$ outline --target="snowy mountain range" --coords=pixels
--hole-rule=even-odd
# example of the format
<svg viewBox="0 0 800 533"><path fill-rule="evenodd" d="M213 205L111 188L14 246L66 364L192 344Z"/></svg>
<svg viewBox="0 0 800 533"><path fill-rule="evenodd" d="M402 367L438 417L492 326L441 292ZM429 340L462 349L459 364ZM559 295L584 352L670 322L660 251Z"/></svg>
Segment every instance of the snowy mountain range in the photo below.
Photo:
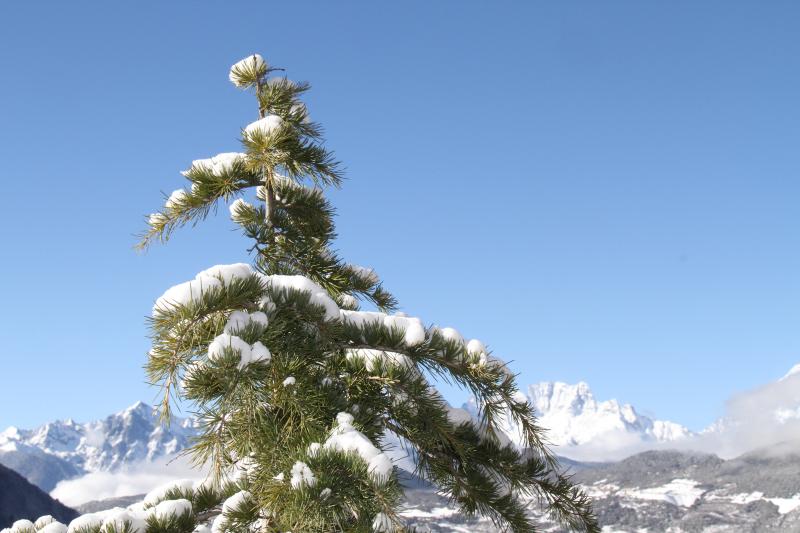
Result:
<svg viewBox="0 0 800 533"><path fill-rule="evenodd" d="M97 472L116 472L128 466L171 456L187 447L197 428L191 419L175 418L168 428L161 425L152 407L141 402L99 421L80 423L70 420L51 422L30 431L11 427L0 433L0 463L12 468L45 491L51 491L58 482ZM559 382L544 382L529 386L525 397L535 408L542 426L547 427L550 442L559 446L558 453L568 456L570 452L590 443L601 442L611 446L611 435L618 441L621 434L627 443L667 442L685 438L692 433L679 424L651 419L636 412L635 407L612 400L597 402L586 382L573 385ZM519 432L511 420L505 420L504 429L516 444L521 444ZM474 414L477 410L473 402L464 406Z"/></svg>
<svg viewBox="0 0 800 533"><path fill-rule="evenodd" d="M32 430L24 430L11 427L0 433L0 463L20 473L32 483L46 491L51 491L59 481L94 472L115 472L126 466L144 461L150 462L163 457L167 457L187 447L190 439L196 432L194 420L175 417L168 429L162 426L152 407L140 401L128 408L101 420L81 424L71 420L51 422Z"/></svg>
<svg viewBox="0 0 800 533"><path fill-rule="evenodd" d="M703 431L696 434L677 423L654 419L639 413L633 406L613 400L597 401L586 383L543 382L531 385L518 398L531 402L539 418L539 424L548 430L547 437L558 455L578 461L615 461L648 449L677 449L702 451L732 458L754 449L800 438L800 364L780 379L735 397L728 402L728 415ZM161 425L152 407L138 401L129 408L98 421L80 423L70 420L52 422L30 431L11 427L0 433L0 463L20 473L32 483L49 492L61 481L96 473L113 473L126 470L133 465L152 464L160 459L168 459L188 446L197 429L194 420L175 417L168 428ZM507 418L503 422L503 429L516 444L521 445L520 433L513 421ZM478 412L475 403L469 402L463 406L473 413Z"/></svg>

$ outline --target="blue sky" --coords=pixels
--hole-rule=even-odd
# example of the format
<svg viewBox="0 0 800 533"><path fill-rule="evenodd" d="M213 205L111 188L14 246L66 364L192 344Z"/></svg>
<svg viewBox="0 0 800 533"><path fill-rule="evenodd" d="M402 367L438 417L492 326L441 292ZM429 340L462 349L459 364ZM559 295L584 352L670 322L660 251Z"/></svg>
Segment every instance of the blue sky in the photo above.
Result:
<svg viewBox="0 0 800 533"><path fill-rule="evenodd" d="M529 383L542 380L587 381L600 399L619 398L648 413L699 429L720 415L729 395L775 379L800 360L800 110L800 41L795 30L800 8L792 2L405 2L208 3L204 2L7 2L0 4L0 148L4 204L0 212L2 366L0 425L32 426L56 418L93 419L140 400L153 401L157 391L144 383L145 317L162 290L213 264L246 260L245 245L224 213L195 230L180 231L169 245L138 255L132 247L145 219L182 180L179 173L191 160L238 149L238 129L255 118L254 101L227 82L228 65L255 50L314 87L307 100L312 116L326 127L328 143L348 169L346 186L330 195L339 210L340 251L351 261L375 267L408 312L485 341Z"/></svg>

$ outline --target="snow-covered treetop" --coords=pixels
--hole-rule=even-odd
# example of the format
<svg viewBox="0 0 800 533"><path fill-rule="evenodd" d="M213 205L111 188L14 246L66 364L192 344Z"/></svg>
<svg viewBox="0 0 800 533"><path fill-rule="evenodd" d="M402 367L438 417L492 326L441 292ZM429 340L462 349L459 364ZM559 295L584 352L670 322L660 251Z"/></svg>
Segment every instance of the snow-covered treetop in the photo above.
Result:
<svg viewBox="0 0 800 533"><path fill-rule="evenodd" d="M236 62L230 69L229 76L230 82L240 88L246 88L255 85L260 78L267 74L268 69L265 60L258 54L254 54Z"/></svg>
<svg viewBox="0 0 800 533"><path fill-rule="evenodd" d="M323 145L321 127L312 122L300 97L310 86L270 74L276 70L255 54L232 65L228 78L239 88L255 90L258 118L240 130L242 150L193 161L183 174L189 185L170 194L162 210L152 215L141 245L167 240L176 228L197 223L225 202L235 223L251 241L256 264L216 265L169 289L156 300L150 320L153 342L147 365L148 380L163 387L162 414L168 419L173 397L196 405L201 433L191 451L195 460L212 466L212 489L224 492L223 513L202 527L215 531L258 529L274 531L387 531L403 526L396 510L403 490L381 438L393 432L417 459L417 472L451 496L464 512L481 511L503 528L528 532L535 526L525 507L532 497L545 502L552 515L570 527L597 531L586 498L559 472L555 458L544 443L530 404L520 401L512 372L478 340L466 340L455 328L427 326L418 318L395 312L397 303L374 270L345 262L335 250L334 209L324 197L323 187L341 185L340 165ZM200 487L167 489L168 504L147 505L145 520L161 520L201 508ZM431 376L461 386L478 398L476 416L450 406L434 388ZM509 417L521 431L524 454L501 433L500 418ZM374 305L378 311L360 310L361 304Z"/></svg>

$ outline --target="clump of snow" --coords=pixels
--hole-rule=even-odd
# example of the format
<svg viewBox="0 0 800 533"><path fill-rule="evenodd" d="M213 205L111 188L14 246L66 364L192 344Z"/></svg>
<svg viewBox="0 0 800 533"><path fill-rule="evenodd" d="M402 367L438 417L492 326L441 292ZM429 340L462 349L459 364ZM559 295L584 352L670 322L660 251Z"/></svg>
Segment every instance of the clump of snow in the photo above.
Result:
<svg viewBox="0 0 800 533"><path fill-rule="evenodd" d="M485 363L485 359L487 350L483 342L477 339L473 339L466 343L466 348L467 352L471 355L479 356L483 356L483 357Z"/></svg>
<svg viewBox="0 0 800 533"><path fill-rule="evenodd" d="M271 359L271 353L267 347L259 341L257 341L251 346L250 362L261 362L268 363Z"/></svg>
<svg viewBox="0 0 800 533"><path fill-rule="evenodd" d="M316 479L313 473L307 464L301 461L296 461L292 468L291 473L290 483L293 489L299 489L305 486L313 487L316 483Z"/></svg>
<svg viewBox="0 0 800 533"><path fill-rule="evenodd" d="M212 170L215 175L221 175L231 171L236 163L240 162L246 158L246 154L238 152L226 152L215 155L211 158Z"/></svg>
<svg viewBox="0 0 800 533"><path fill-rule="evenodd" d="M246 311L233 311L229 316L228 320L223 330L225 333L234 334L243 329L250 323L250 314Z"/></svg>
<svg viewBox="0 0 800 533"><path fill-rule="evenodd" d="M381 512L376 515L372 523L372 528L374 532L381 533L391 533L395 531L395 527L392 521L389 516Z"/></svg>
<svg viewBox="0 0 800 533"><path fill-rule="evenodd" d="M349 294L340 294L339 298L341 302L344 307L351 308L355 309L358 305L357 299L353 296Z"/></svg>
<svg viewBox="0 0 800 533"><path fill-rule="evenodd" d="M222 333L216 337L209 346L208 351L208 359L211 361L216 361L224 357L226 350L230 349L234 351L239 352L240 356L239 368L243 368L250 361L251 353L251 345L246 342L237 336L226 333Z"/></svg>
<svg viewBox="0 0 800 533"><path fill-rule="evenodd" d="M177 305L184 305L201 297L203 291L229 283L234 279L246 278L253 274L251 267L243 262L229 265L216 265L197 274L194 279L174 286L169 289L157 299L153 308L153 312L166 311Z"/></svg>
<svg viewBox="0 0 800 533"><path fill-rule="evenodd" d="M208 353L208 360L215 361L223 357L226 349L230 349L239 353L240 359L238 366L240 370L255 362L269 362L271 359L271 354L267 347L258 341L252 345L249 344L238 336L227 333L222 333L216 337L209 346Z"/></svg>
<svg viewBox="0 0 800 533"><path fill-rule="evenodd" d="M372 268L355 265L350 265L350 268L355 271L358 276L369 283L373 284L378 283L379 279L376 272Z"/></svg>
<svg viewBox="0 0 800 533"><path fill-rule="evenodd" d="M160 502L166 499L168 492L177 490L189 494L193 493L194 489L195 481L190 479L181 479L168 482L157 487L148 493L143 500L144 507L152 507L156 505Z"/></svg>
<svg viewBox="0 0 800 533"><path fill-rule="evenodd" d="M345 453L354 453L367 463L368 471L377 482L385 482L391 474L393 466L389 457L378 448L362 433L352 426L353 417L350 413L340 412L337 416L337 423L323 447Z"/></svg>
<svg viewBox="0 0 800 533"><path fill-rule="evenodd" d="M264 278L273 291L286 290L295 290L308 293L310 296L310 302L324 308L326 320L331 321L340 317L340 310L328 293L317 284L311 280L303 276L297 275L271 275Z"/></svg>
<svg viewBox="0 0 800 533"><path fill-rule="evenodd" d="M460 332L454 328L446 327L439 330L439 332L445 340L461 345L465 344L464 343L464 339Z"/></svg>
<svg viewBox="0 0 800 533"><path fill-rule="evenodd" d="M244 132L247 137L251 137L257 133L264 136L268 135L277 129L282 125L283 121L280 116L270 114L265 117L251 123L245 127Z"/></svg>
<svg viewBox="0 0 800 533"><path fill-rule="evenodd" d="M300 102L299 103L293 104L290 109L290 113L294 115L300 115L303 117L302 120L303 123L310 123L310 116L307 107L304 103Z"/></svg>
<svg viewBox="0 0 800 533"><path fill-rule="evenodd" d="M208 357L209 361L217 361L223 357L226 349L230 349L239 354L239 362L236 367L241 371L252 363L259 362L263 362L268 363L271 359L271 354L267 347L260 342L256 342L252 346L238 336L222 333L216 337L209 346L208 353ZM189 373L197 370L202 364L195 366L190 366L185 373L184 379L187 379Z"/></svg>
<svg viewBox="0 0 800 533"><path fill-rule="evenodd" d="M307 451L307 455L312 458L316 457L318 455L321 448L321 444L317 442L313 442L308 446Z"/></svg>
<svg viewBox="0 0 800 533"><path fill-rule="evenodd" d="M22 532L22 531L35 529L33 523L29 520L25 519L21 519L14 522L11 527L11 532L14 533Z"/></svg>
<svg viewBox="0 0 800 533"><path fill-rule="evenodd" d="M369 325L382 324L388 328L395 328L404 332L404 341L406 345L410 347L415 346L421 343L425 340L425 329L420 319L413 317L409 317L398 315L389 315L379 312L340 310L340 316L342 321L362 328Z"/></svg>
<svg viewBox="0 0 800 533"><path fill-rule="evenodd" d="M212 522L211 527L211 533L224 533L224 527L226 520L223 514L221 514L216 516Z"/></svg>
<svg viewBox="0 0 800 533"><path fill-rule="evenodd" d="M172 192L168 198L165 204L165 208L169 210L176 208L180 204L185 200L187 194L184 189L177 189Z"/></svg>
<svg viewBox="0 0 800 533"><path fill-rule="evenodd" d="M332 494L332 490L329 488L324 488L320 493L320 498L321 500L325 500L329 498Z"/></svg>
<svg viewBox="0 0 800 533"><path fill-rule="evenodd" d="M367 369L371 372L375 371L380 364L396 366L404 368L410 368L414 367L414 363L408 356L398 353L372 349L347 349L346 354L347 360L352 360L359 359L363 361Z"/></svg>
<svg viewBox="0 0 800 533"><path fill-rule="evenodd" d="M237 222L243 220L242 215L246 212L252 209L254 207L244 200L239 198L232 202L229 208L231 219Z"/></svg>
<svg viewBox="0 0 800 533"><path fill-rule="evenodd" d="M223 331L230 334L235 334L253 324L259 324L263 329L267 327L269 322L267 315L263 312L259 311L252 313L243 310L241 311L233 311L230 316Z"/></svg>
<svg viewBox="0 0 800 533"><path fill-rule="evenodd" d="M146 529L146 523L144 519L136 514L120 507L109 512L105 517L102 524L102 529L109 532L112 528L116 531L121 531L125 530L126 524L130 525L129 533L144 533Z"/></svg>
<svg viewBox="0 0 800 533"><path fill-rule="evenodd" d="M223 514L238 510L245 501L251 499L252 497L251 493L247 491L242 490L234 494L225 500L222 506L222 510Z"/></svg>
<svg viewBox="0 0 800 533"><path fill-rule="evenodd" d="M167 520L172 516L179 517L185 514L192 514L192 506L191 502L185 499L178 499L176 500L168 500L160 502L159 504L149 510L148 514L159 520Z"/></svg>
<svg viewBox="0 0 800 533"><path fill-rule="evenodd" d="M44 527L37 528L37 533L67 533L68 529L67 526L62 523L56 521L52 521L43 526Z"/></svg>
<svg viewBox="0 0 800 533"><path fill-rule="evenodd" d="M156 226L160 225L164 223L168 220L164 214L160 213L151 213L148 218L148 224L151 226Z"/></svg>
<svg viewBox="0 0 800 533"><path fill-rule="evenodd" d="M34 523L34 527L38 530L51 523L56 521L52 515L45 515L38 518Z"/></svg>
<svg viewBox="0 0 800 533"><path fill-rule="evenodd" d="M256 311L258 312L250 313L249 319L251 323L260 324L265 329L268 325L268 319L267 314L261 311Z"/></svg>
<svg viewBox="0 0 800 533"><path fill-rule="evenodd" d="M339 412L336 417L337 427L333 430L337 432L342 432L349 429L354 421L353 415L347 412Z"/></svg>
<svg viewBox="0 0 800 533"><path fill-rule="evenodd" d="M283 380L283 386L286 387L292 386L296 384L296 378L292 376L290 376Z"/></svg>
<svg viewBox="0 0 800 533"><path fill-rule="evenodd" d="M68 533L74 533L78 530L86 528L87 529L93 529L102 525L103 521L102 517L95 514L90 513L78 517L71 521L68 528Z"/></svg>
<svg viewBox="0 0 800 533"><path fill-rule="evenodd" d="M221 176L231 171L236 163L246 159L246 154L238 152L228 152L218 154L210 158L193 160L191 166L188 170L182 172L183 176L188 176L193 169L202 170L209 172L215 176Z"/></svg>
<svg viewBox="0 0 800 533"><path fill-rule="evenodd" d="M252 79L257 76L262 75L266 72L266 63L260 54L254 54L239 61L231 66L229 73L229 80L236 86L240 88L247 87L251 83L247 81Z"/></svg>

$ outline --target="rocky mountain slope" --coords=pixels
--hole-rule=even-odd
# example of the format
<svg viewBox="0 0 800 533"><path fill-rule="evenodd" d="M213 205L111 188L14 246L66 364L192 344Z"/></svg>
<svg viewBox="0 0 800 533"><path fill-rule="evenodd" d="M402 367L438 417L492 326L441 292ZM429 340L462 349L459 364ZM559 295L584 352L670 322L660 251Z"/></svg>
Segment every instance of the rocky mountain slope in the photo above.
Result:
<svg viewBox="0 0 800 533"><path fill-rule="evenodd" d="M49 495L30 483L24 478L12 470L0 465L0 528L8 527L15 521L21 519L35 519L44 515L51 515L63 523L67 523L78 515L77 511L71 509L52 499Z"/></svg>
<svg viewBox="0 0 800 533"><path fill-rule="evenodd" d="M708 532L743 533L769 532L800 533L800 443L794 442L753 452L731 460L723 460L714 455L672 451L652 451L641 453L619 462L602 464L572 463L574 478L595 498L595 509L605 532L624 533L659 532L682 533ZM488 519L462 517L432 486L406 472L401 478L406 488L406 498L401 514L407 522L421 532L498 532ZM140 496L92 503L81 507L84 512L95 512L142 500ZM565 531L541 515L542 531L558 532Z"/></svg>
<svg viewBox="0 0 800 533"><path fill-rule="evenodd" d="M595 507L601 523L615 531L673 531L758 532L767 531L800 532L800 442L790 442L752 452L731 460L723 460L713 455L668 451L645 452L616 463L596 466L576 472L575 477L595 499Z"/></svg>
<svg viewBox="0 0 800 533"><path fill-rule="evenodd" d="M142 461L149 461L171 455L187 447L191 436L195 434L194 422L190 419L175 418L169 428L162 427L152 407L138 401L129 408L100 420L82 424L69 420L52 422L32 430L23 430L12 427L0 433L0 463L18 472L31 482L46 491L52 490L59 481L76 477L91 472L116 471L125 466Z"/></svg>

